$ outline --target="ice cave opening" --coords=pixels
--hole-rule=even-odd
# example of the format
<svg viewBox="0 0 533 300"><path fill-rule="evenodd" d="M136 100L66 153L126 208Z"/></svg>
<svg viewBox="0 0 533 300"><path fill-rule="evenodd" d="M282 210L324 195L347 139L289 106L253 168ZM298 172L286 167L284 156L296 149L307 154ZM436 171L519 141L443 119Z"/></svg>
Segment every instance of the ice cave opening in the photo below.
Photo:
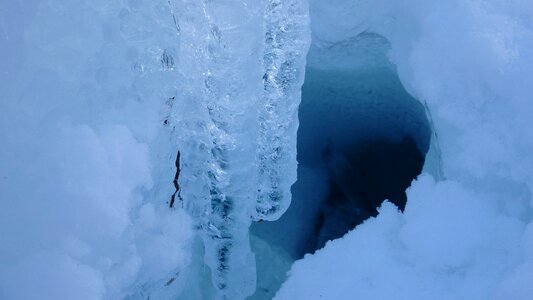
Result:
<svg viewBox="0 0 533 300"><path fill-rule="evenodd" d="M405 190L422 170L431 139L431 128L424 105L406 91L399 79L395 67L387 56L390 46L387 40L378 34L364 33L353 38L336 44L322 45L313 42L308 54L305 79L302 91L302 100L299 110L299 126L297 139L298 178L292 189L292 202L286 213L278 221L254 223L251 230L251 242L257 263L257 291L250 299L271 298L286 278L286 273L294 261L323 247L327 241L339 238L369 218L377 215L377 208L386 198L402 211L406 202Z"/></svg>

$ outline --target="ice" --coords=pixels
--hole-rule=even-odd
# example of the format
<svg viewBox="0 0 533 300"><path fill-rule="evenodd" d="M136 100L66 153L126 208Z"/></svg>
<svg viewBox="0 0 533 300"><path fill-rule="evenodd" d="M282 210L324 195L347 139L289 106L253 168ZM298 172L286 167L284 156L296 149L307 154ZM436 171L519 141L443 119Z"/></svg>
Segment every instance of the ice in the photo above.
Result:
<svg viewBox="0 0 533 300"><path fill-rule="evenodd" d="M89 1L31 0L0 3L0 273L0 299L242 299L253 294L257 298L271 298L280 284L279 299L347 298L526 299L532 298L533 240L532 204L533 132L530 128L533 48L533 6L527 1L482 0L434 2L415 0L398 1L298 0L101 0ZM310 148L326 147L328 134L342 142L346 132L398 140L408 134L422 150L429 149L422 175L409 187L407 206L402 214L391 202L383 202L378 214L337 240L329 241L324 248L294 263L285 282L285 269L307 251L301 242L313 230L314 218L327 191L326 174L313 168L313 158L303 154L294 193L295 201L292 206L290 188L297 178L296 145L300 92L307 66L310 86L356 88L355 82L338 80L348 67L366 68L377 61L391 60L376 76L351 76L361 83L379 83L393 72L394 95L420 101L413 111L395 102L380 102L382 111L392 111L388 118L372 119L368 111L374 104L354 106L335 106L317 102L301 131L309 134L298 142ZM427 115L429 124L399 122L400 115L423 114ZM250 238L250 224L271 228ZM332 128L311 121L320 115ZM432 129L431 144L424 139L428 134L426 126ZM338 154L344 146L341 142L331 149ZM329 169L343 168L341 159ZM366 55L362 60L354 45ZM172 194L178 197L170 208Z"/></svg>
<svg viewBox="0 0 533 300"><path fill-rule="evenodd" d="M223 299L243 298L255 291L255 262L249 244L248 228L252 220L277 219L290 204L290 186L295 181L297 112L309 37L307 6L305 1L107 1L92 2L44 0L24 3L3 3L0 17L0 40L2 44L1 134L4 144L2 150L2 241L6 246L2 250L1 294L9 298L33 297L32 291L45 298L75 298L76 290L90 298L186 297L201 294ZM35 277L46 276L50 281L33 290L34 281L21 282L35 268ZM57 271L27 259L41 256L64 267ZM57 287L67 277L71 291ZM173 208L169 208L172 193L178 197ZM202 267L204 261L211 269L212 279ZM27 232L19 227L27 223Z"/></svg>
<svg viewBox="0 0 533 300"><path fill-rule="evenodd" d="M277 295L277 299L344 299L354 297L377 299L455 299L459 298L478 299L530 299L531 261L528 243L531 239L531 177L527 175L532 163L527 151L533 144L527 116L533 111L527 82L531 82L532 32L531 5L526 3L495 1L454 1L443 3L416 1L397 3L390 1L311 1L311 14L313 44L326 49L332 45L344 42L364 32L373 32L384 36L391 44L390 59L396 64L400 80L409 93L428 107L434 134L426 170L409 188L406 210L402 215L389 203L383 204L378 217L369 220L340 239L329 242L325 248L294 263L288 278Z"/></svg>
<svg viewBox="0 0 533 300"><path fill-rule="evenodd" d="M418 173L405 176L409 171L409 153L424 153L428 150L430 134L423 106L403 89L394 68L386 56L390 46L384 38L376 34L363 34L348 41L324 48L312 46L308 55L305 80L299 112L298 149L298 180L292 188L293 198L288 211L279 221L258 223L253 226L253 233L283 248L295 258L299 258L304 254L315 250L317 224L326 207L326 199L330 198L335 188L345 190L340 194L356 192L354 178L363 173L368 173L362 179L366 196L348 202L362 204L371 198L382 202L376 196L397 189L392 185L402 182L395 177L405 178L407 186ZM331 215L327 223L341 225L342 220ZM346 221L354 216L344 208L340 215L347 215ZM362 161L357 157L366 152L371 155ZM394 165L390 162L403 155L402 160ZM341 201L333 198L336 207ZM413 149L401 153L398 149ZM389 161L391 168L382 162ZM403 148L400 143L407 138ZM413 146L408 140L416 141ZM376 170L370 170L372 164ZM400 201L401 195L395 199Z"/></svg>
<svg viewBox="0 0 533 300"><path fill-rule="evenodd" d="M170 211L165 203L170 193L171 178L158 175L172 172L171 153L175 154L175 146L169 141L167 129L162 126L166 109L165 101L175 93L170 69L161 65L161 53L172 51L170 40L176 36L167 1L119 1L67 2L51 1L2 2L0 12L0 137L2 144L0 151L0 265L0 299L119 299L136 292L147 290L152 283L160 281L166 282L178 271L185 276L191 259L192 221L183 210Z"/></svg>
<svg viewBox="0 0 533 300"><path fill-rule="evenodd" d="M259 147L257 157L259 168L259 192L255 220L276 220L285 212L290 203L290 188L296 179L296 144L294 140L297 134L298 122L297 114L301 95L300 88L303 83L304 73L303 65L309 44L308 14L306 2L297 0L284 1L276 0L268 0L265 17L265 47L263 61L263 77L264 93L260 104L261 110L259 120L260 130L258 143Z"/></svg>
<svg viewBox="0 0 533 300"><path fill-rule="evenodd" d="M290 202L290 186L295 179L295 138L297 125L296 116L303 75L303 66L308 43L305 2L301 1L246 1L237 3L225 2L185 2L173 4L175 15L180 28L180 43L178 72L184 74L175 106L177 143L181 152L183 170L180 175L181 194L183 205L192 215L201 229L205 247L205 262L211 268L213 283L221 299L238 299L252 294L255 289L255 260L250 250L248 230L252 220L278 218Z"/></svg>

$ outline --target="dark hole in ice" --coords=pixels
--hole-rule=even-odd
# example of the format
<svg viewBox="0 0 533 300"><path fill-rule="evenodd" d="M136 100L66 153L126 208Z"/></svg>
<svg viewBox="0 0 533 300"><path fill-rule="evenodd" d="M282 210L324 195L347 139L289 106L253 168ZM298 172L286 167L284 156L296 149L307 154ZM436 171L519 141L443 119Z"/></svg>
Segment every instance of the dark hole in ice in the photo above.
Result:
<svg viewBox="0 0 533 300"><path fill-rule="evenodd" d="M403 211L407 200L405 192L413 179L420 174L424 161L424 156L418 148L414 140L409 136L398 142L394 142L384 139L378 139L357 144L348 152L334 152L330 147L326 147L323 154L328 170L329 182L327 198L321 208L315 227L316 239L310 246L309 252L323 247L327 241L341 237L350 230L370 217L378 215L377 209L386 198Z"/></svg>
<svg viewBox="0 0 533 300"><path fill-rule="evenodd" d="M421 172L429 146L431 131L424 106L407 92L399 80L395 66L391 64L387 56L389 45L386 39L376 34L364 33L354 38L337 44L320 47L312 46L309 53L299 113L300 124L297 143L298 178L292 189L292 201L288 210L278 221L255 223L252 227L252 247L256 255L258 275L258 287L253 299L266 299L273 295L285 278L285 274L293 261L322 248L328 240L339 238L369 218L378 215L377 209L386 198L402 211L406 205L405 190Z"/></svg>

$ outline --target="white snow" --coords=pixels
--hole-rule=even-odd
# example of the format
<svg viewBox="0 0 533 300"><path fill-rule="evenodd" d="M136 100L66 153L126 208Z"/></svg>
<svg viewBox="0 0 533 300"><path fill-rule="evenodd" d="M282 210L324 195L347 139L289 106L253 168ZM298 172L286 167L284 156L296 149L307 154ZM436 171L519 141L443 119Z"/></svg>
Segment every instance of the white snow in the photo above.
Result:
<svg viewBox="0 0 533 300"><path fill-rule="evenodd" d="M165 47L165 31L157 27L157 10L152 10L148 21L140 24L135 20L135 27L160 31L157 35L133 37L125 33L129 18L143 14L130 5L104 1L85 2L81 1L28 1L23 3L2 2L0 12L0 23L6 34L0 37L1 68L0 99L0 249L0 299L118 299L141 289L141 285L160 280L166 281L178 271L185 273L191 257L192 221L183 211L170 212L164 202L169 198L172 177L162 178L154 176L165 172L172 174L172 160L175 150L162 136L166 135L159 119L165 107L162 97L170 90L164 79L168 71L162 70L157 47ZM145 72L141 74L134 66L143 60ZM158 8L148 0L142 8ZM162 0L159 5L166 9L169 5ZM164 164L168 170L153 167Z"/></svg>
<svg viewBox="0 0 533 300"><path fill-rule="evenodd" d="M433 133L425 171L410 187L404 214L385 201L379 214L312 255L295 262L276 299L529 299L533 297L533 176L533 144L531 86L533 82L533 5L531 1L477 0L424 1L360 0L249 0L236 2L221 0L99 0L89 1L31 0L0 3L0 299L241 299L255 292L255 273L260 271L258 297L271 298L295 256L297 230L310 231L312 224L296 225L285 232L279 228L249 239L251 221L279 219L290 203L290 187L296 178L296 147L297 113L311 31L313 52L326 54L308 58L314 70L341 69L354 63L363 68L372 61L357 60L348 46L362 34L382 36L390 47L387 54L405 90L428 108ZM315 202L325 190L318 182L326 177L303 166L300 180L317 182L317 192L301 191L296 196ZM183 199L171 210L167 204L174 190L175 160L178 149L183 160L179 181ZM390 134L379 120L368 120L372 125L367 134ZM330 122L349 120L353 111L342 108L343 118L335 118L336 111L326 111ZM289 212L288 216L302 217L287 223L310 222L314 218ZM317 208L302 201L292 206L313 213ZM417 124L408 124L402 130L415 133ZM361 123L369 115L358 111Z"/></svg>

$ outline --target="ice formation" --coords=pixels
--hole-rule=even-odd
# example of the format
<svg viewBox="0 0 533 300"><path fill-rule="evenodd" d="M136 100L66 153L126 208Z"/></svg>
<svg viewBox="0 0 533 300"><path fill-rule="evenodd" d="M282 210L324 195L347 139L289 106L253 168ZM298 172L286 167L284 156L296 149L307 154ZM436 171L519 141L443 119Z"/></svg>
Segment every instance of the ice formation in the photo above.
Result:
<svg viewBox="0 0 533 300"><path fill-rule="evenodd" d="M313 45L308 55L305 80L299 114L300 125L298 131L298 180L293 187L291 206L279 221L254 224L252 233L284 248L292 257L299 258L306 252L314 250L311 244L321 210L325 208L323 203L328 197L334 200L340 197L329 197L335 188L342 190L341 194L359 203L362 209L366 200L381 201L387 198L379 195L398 188L386 188L401 181L402 174L409 173L409 150L402 153L397 150L410 148L411 153L425 154L429 148L430 132L424 107L404 90L397 76L395 69L386 56L391 47L384 38L374 34L363 34L345 42L330 46L325 49ZM415 176L409 175L400 193L404 190ZM395 200L402 207L400 194ZM346 210L342 213L353 216L353 212ZM349 194L355 193L367 194L361 197ZM372 208L364 207L372 216ZM419 163L423 163L423 158L419 155ZM368 158L361 158L366 151ZM357 188L357 181L364 186ZM283 231L283 235L276 234Z"/></svg>
<svg viewBox="0 0 533 300"><path fill-rule="evenodd" d="M248 227L253 220L277 219L290 204L290 187L296 178L296 149L297 112L309 39L308 10L306 1L99 1L88 3L50 0L3 4L0 22L2 45L2 141L2 230L3 244L0 294L8 298L33 298L38 295L55 298L74 298L78 292L87 298L200 297L238 299L252 294L255 288L255 262L249 247ZM22 282L36 268L35 276L50 279L31 289L38 279ZM173 178L177 179L174 210L169 209ZM204 243L199 246L190 227L195 227ZM56 272L45 260L65 266ZM211 280L201 267L203 260L210 268ZM17 193L26 182L32 187L25 193ZM35 174L51 173L45 181ZM70 289L56 287L62 282ZM20 227L27 223L27 232ZM174 168L176 159L180 170Z"/></svg>
<svg viewBox="0 0 533 300"><path fill-rule="evenodd" d="M342 299L354 297L388 299L531 299L533 292L532 156L533 138L530 121L533 110L529 88L533 79L533 5L526 1L478 0L425 1L357 0L153 0L89 1L31 0L0 3L0 273L0 299L243 299L252 294L255 299L275 297L279 299ZM397 103L388 119L366 120L368 106L347 106L336 111L316 107L313 113L336 125L352 118L373 126L365 128L354 121L346 131L385 136L407 133L424 149L429 149L422 175L410 186L404 214L388 201L381 205L380 213L317 252L303 256L301 236L311 231L317 200L325 194L324 173L312 171L305 151L298 149L302 164L293 192L296 200L290 210L291 186L297 178L296 149L297 115L304 75L317 85L344 84L338 80L325 81L325 75L355 63L362 70L376 61L358 59L362 48L392 62L385 68L396 75L394 99L420 101L413 111ZM301 129L314 139L297 141L306 147L324 147L326 131L309 117ZM415 123L395 123L400 112L409 115L423 107L432 132L430 145L421 137L430 134Z"/></svg>
<svg viewBox="0 0 533 300"><path fill-rule="evenodd" d="M185 1L172 5L176 22L179 26L180 48L178 52L178 69L184 76L178 87L180 91L176 99L175 122L171 123L176 128L177 144L182 154L181 193L183 205L195 219L202 232L205 248L205 261L213 274L213 283L220 299L240 299L252 294L255 289L255 260L250 250L248 230L252 220L268 220L278 218L290 204L290 187L295 180L297 113L303 76L303 67L309 41L306 2L297 0L293 1L263 1L224 2L208 1Z"/></svg>
<svg viewBox="0 0 533 300"><path fill-rule="evenodd" d="M171 62L162 63L161 58L174 47L175 35L167 2L133 1L126 3L103 1L46 1L4 2L0 5L0 65L0 137L2 144L0 151L0 244L0 299L117 299L164 283L178 272L183 273L191 257L193 232L189 216L184 211L170 212L164 203L170 193L169 181L172 164L170 153L176 151L162 125L166 108L165 101L174 93Z"/></svg>
<svg viewBox="0 0 533 300"><path fill-rule="evenodd" d="M526 153L533 143L527 123L532 110L527 81L531 83L532 31L532 6L526 3L495 1L453 1L443 2L405 1L400 3L391 1L341 1L312 1L311 12L313 43L324 47L341 42L368 31L383 35L391 44L390 58L396 65L400 79L410 93L429 108L435 134L426 165L426 173L420 176L409 189L407 206L403 215L390 203L383 204L378 217L367 221L341 239L328 243L325 248L295 263L287 280L277 295L276 299L348 299L356 296L365 299L527 299L531 297L531 225L531 178L528 174L532 161Z"/></svg>

